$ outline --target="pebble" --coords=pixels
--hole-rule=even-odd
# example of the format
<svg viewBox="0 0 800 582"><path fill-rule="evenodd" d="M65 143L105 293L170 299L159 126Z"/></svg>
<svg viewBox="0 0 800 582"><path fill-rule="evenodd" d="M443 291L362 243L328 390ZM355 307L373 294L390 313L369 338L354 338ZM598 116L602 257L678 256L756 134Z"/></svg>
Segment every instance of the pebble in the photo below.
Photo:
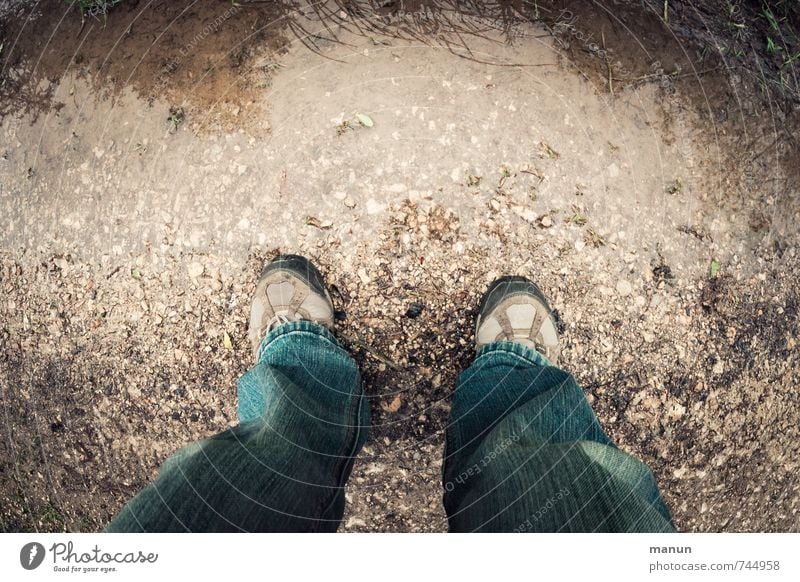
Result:
<svg viewBox="0 0 800 582"><path fill-rule="evenodd" d="M520 206L513 206L513 212L525 220L532 223L535 222L538 217L536 213L531 209ZM500 208L498 203L498 207L496 210Z"/></svg>
<svg viewBox="0 0 800 582"><path fill-rule="evenodd" d="M386 209L386 204L377 201L373 199L369 199L366 204L367 214L372 215L376 215L381 213Z"/></svg>
<svg viewBox="0 0 800 582"><path fill-rule="evenodd" d="M633 289L631 283L626 280L622 279L617 282L616 288L617 292L620 296L625 297L631 294Z"/></svg>
<svg viewBox="0 0 800 582"><path fill-rule="evenodd" d="M345 529L351 529L355 527L366 527L366 522L362 519L354 516L349 518L345 524Z"/></svg>
<svg viewBox="0 0 800 582"><path fill-rule="evenodd" d="M424 304L417 302L412 302L409 306L406 312L406 316L413 319L419 317L422 313L424 309Z"/></svg>
<svg viewBox="0 0 800 582"><path fill-rule="evenodd" d="M198 262L193 262L188 265L187 269L188 273L191 278L197 278L201 276L205 270L203 265Z"/></svg>
<svg viewBox="0 0 800 582"><path fill-rule="evenodd" d="M671 420L676 420L680 418L684 415L686 411L686 407L677 402L672 402L667 412L667 417Z"/></svg>

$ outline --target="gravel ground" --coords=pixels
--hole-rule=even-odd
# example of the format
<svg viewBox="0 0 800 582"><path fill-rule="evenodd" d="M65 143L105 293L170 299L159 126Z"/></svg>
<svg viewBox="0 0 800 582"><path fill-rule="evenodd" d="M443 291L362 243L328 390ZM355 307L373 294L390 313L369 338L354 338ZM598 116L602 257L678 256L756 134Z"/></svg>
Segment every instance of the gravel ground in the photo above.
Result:
<svg viewBox="0 0 800 582"><path fill-rule="evenodd" d="M798 514L798 332L796 183L758 148L741 149L738 129L771 141L765 127L777 119L744 78L729 80L741 93L738 101L714 102L725 122L698 107L695 93L668 75L605 90L569 57L582 21L567 27L521 26L512 44L498 31L470 41L471 54L395 37L338 32L340 42L320 41L317 54L297 41L275 58L274 73L242 127L214 130L195 106L187 105L185 122L167 124L177 101L147 98L125 87L112 100L96 93L96 78L68 71L51 89L61 106L38 115L23 111L3 117L0 204L0 395L3 437L0 441L0 527L6 531L93 531L101 528L179 446L235 424L235 381L252 363L245 329L250 297L262 264L278 252L298 252L313 258L327 276L340 317L337 334L359 361L375 428L350 477L343 531L445 531L440 478L443 437L455 377L472 360L472 329L479 296L495 276L520 273L538 281L560 315L564 367L577 376L606 430L621 447L651 465L681 531L798 531ZM744 109L759 114L739 125ZM257 116L259 132L245 131Z"/></svg>
<svg viewBox="0 0 800 582"><path fill-rule="evenodd" d="M586 251L590 267L571 274L547 259L565 240L525 245L492 261L497 272L481 272L486 256L434 211L414 213L406 245L388 233L380 244L364 246L358 275L341 269L347 258L336 252L299 248L316 258L336 287L337 305L344 313L338 334L357 356L372 405L375 429L352 475L344 530L443 531L439 478L442 436L455 375L471 359L471 326L480 291L496 273L516 272L535 276L554 300L564 326L564 365L582 382L604 426L624 449L643 458L654 470L681 529L697 531L792 530L797 522L797 379L798 299L792 274L797 263L794 247L780 264L741 282L726 273L710 281L664 280L660 264L629 285L608 278L601 259ZM256 251L243 269L224 277L225 261L218 256L192 254L166 259L145 252L121 269L77 260L71 256L50 256L33 265L4 255L2 273L4 313L2 377L5 438L3 446L5 498L3 520L5 529L95 530L154 474L155 468L177 445L232 425L235 419L233 382L247 367L246 308L259 266L269 255ZM406 315L413 304L424 306L419 317ZM409 220L408 207L402 208L394 224ZM464 252L453 254L460 241Z"/></svg>

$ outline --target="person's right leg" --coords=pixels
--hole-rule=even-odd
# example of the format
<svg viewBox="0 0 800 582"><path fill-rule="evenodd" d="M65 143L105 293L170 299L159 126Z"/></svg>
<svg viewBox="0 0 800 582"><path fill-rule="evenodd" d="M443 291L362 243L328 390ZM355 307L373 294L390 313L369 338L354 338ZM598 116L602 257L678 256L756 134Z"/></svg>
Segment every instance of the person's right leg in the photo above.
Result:
<svg viewBox="0 0 800 582"><path fill-rule="evenodd" d="M548 305L535 285L520 278L509 278L493 283L482 305L477 334L478 354L471 367L461 374L454 398L446 439L444 470L444 501L451 531L528 531L533 532L670 531L674 529L651 472L644 464L616 448L601 428L585 396L571 375L555 367L544 354L555 360L557 356L557 333Z"/></svg>
<svg viewBox="0 0 800 582"><path fill-rule="evenodd" d="M333 325L333 310L318 271L302 257L283 256L269 265L257 288L251 316L251 336L258 364L239 380L238 426L205 440L191 444L166 461L156 480L132 499L105 530L110 532L335 531L343 514L344 488L354 457L366 439L369 421L368 406L361 388L357 365L326 328Z"/></svg>

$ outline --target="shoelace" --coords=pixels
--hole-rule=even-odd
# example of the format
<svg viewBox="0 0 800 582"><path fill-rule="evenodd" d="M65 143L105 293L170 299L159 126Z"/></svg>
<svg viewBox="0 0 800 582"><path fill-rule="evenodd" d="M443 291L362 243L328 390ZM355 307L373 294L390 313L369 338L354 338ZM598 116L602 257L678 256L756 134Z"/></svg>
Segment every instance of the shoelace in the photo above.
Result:
<svg viewBox="0 0 800 582"><path fill-rule="evenodd" d="M267 324L266 328L266 332L271 331L274 327L278 325L282 325L290 322L291 320L286 315L280 314L275 314L270 320Z"/></svg>

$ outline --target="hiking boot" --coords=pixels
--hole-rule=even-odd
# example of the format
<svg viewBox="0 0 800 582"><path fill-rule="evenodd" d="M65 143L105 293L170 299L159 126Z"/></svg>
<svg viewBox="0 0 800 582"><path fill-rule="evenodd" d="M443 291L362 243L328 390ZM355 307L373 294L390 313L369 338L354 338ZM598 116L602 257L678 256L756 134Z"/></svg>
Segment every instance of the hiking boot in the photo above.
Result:
<svg viewBox="0 0 800 582"><path fill-rule="evenodd" d="M279 255L266 266L256 287L251 309L248 335L257 358L260 345L263 339L269 331L283 324L299 320L311 321L332 329L334 324L334 312L333 305L322 276L316 267L306 258L296 255Z"/></svg>
<svg viewBox="0 0 800 582"><path fill-rule="evenodd" d="M536 350L546 357L551 363L556 364L559 352L559 347L556 320L541 290L531 281L523 277L515 276L507 276L494 281L484 295L480 306L476 327L476 348L497 341L507 341L519 343Z"/></svg>

